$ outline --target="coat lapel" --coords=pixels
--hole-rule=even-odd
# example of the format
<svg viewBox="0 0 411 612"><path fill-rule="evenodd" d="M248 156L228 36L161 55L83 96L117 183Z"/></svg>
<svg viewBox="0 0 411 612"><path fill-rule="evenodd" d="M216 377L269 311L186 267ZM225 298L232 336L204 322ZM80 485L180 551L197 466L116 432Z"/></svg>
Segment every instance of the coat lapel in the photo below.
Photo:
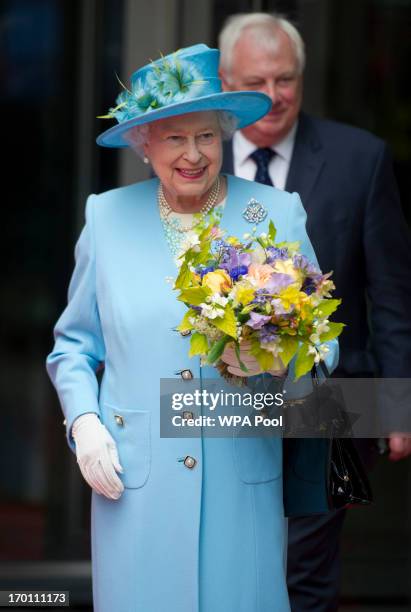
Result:
<svg viewBox="0 0 411 612"><path fill-rule="evenodd" d="M310 207L310 197L317 180L325 163L325 157L321 142L317 133L312 123L307 115L301 113L299 120L294 149L292 157L285 189L290 192L298 192L307 211Z"/></svg>

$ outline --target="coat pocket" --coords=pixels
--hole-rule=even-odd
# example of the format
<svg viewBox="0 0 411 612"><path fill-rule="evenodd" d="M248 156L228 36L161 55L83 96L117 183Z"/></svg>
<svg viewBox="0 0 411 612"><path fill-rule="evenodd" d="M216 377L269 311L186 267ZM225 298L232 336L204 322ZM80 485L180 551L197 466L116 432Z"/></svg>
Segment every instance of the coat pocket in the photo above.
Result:
<svg viewBox="0 0 411 612"><path fill-rule="evenodd" d="M282 474L282 439L274 437L255 437L235 436L233 440L234 454L234 458L238 473L242 481L247 484L254 484L268 482L279 478Z"/></svg>
<svg viewBox="0 0 411 612"><path fill-rule="evenodd" d="M141 410L130 410L120 409L105 403L104 406L104 423L113 437L117 445L120 462L124 470L123 474L119 475L123 483L125 488L140 488L146 483L150 472L151 462L150 417L150 412Z"/></svg>

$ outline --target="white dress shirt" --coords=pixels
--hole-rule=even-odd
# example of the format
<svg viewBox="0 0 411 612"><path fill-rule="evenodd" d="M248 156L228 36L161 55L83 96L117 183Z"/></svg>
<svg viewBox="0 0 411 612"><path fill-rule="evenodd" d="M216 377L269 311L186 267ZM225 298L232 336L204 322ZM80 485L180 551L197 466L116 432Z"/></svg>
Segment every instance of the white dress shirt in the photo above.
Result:
<svg viewBox="0 0 411 612"><path fill-rule="evenodd" d="M297 126L297 121L285 138L275 146L271 147L275 153L269 164L269 174L274 186L282 190L285 189L286 182L293 151ZM250 154L257 149L256 145L247 139L240 130L237 130L233 137L233 150L234 172L238 177L250 180L254 180L257 168L255 162L250 158Z"/></svg>

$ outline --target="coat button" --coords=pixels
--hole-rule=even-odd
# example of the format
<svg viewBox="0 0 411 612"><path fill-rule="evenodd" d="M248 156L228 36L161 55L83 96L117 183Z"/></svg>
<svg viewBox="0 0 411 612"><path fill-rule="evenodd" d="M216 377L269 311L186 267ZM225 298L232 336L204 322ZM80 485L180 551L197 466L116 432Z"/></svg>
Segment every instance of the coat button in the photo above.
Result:
<svg viewBox="0 0 411 612"><path fill-rule="evenodd" d="M180 332L180 335L184 337L186 336L190 336L191 334L191 330L184 330Z"/></svg>
<svg viewBox="0 0 411 612"><path fill-rule="evenodd" d="M193 419L194 417L194 413L190 411L184 411L182 414L182 418L185 419Z"/></svg>
<svg viewBox="0 0 411 612"><path fill-rule="evenodd" d="M193 469L195 466L197 462L193 457L189 456L186 456L184 460L184 465L189 469Z"/></svg>
<svg viewBox="0 0 411 612"><path fill-rule="evenodd" d="M186 369L184 370L182 370L180 374L181 374L181 378L184 380L189 380L193 379L193 375L191 371L192 370Z"/></svg>
<svg viewBox="0 0 411 612"><path fill-rule="evenodd" d="M122 426L124 426L124 420L122 416L117 414L115 414L114 416L115 422L116 420L117 425Z"/></svg>

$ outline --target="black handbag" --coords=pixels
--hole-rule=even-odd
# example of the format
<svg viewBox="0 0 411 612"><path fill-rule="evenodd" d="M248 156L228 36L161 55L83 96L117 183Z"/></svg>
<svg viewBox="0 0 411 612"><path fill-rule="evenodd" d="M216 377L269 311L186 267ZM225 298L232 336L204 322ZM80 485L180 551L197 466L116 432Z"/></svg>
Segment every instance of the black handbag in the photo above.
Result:
<svg viewBox="0 0 411 612"><path fill-rule="evenodd" d="M335 438L330 440L329 451L330 454L328 464L329 469L326 480L327 494L330 509L337 509L352 505L368 505L372 503L373 499L371 486L368 477L357 450L351 438Z"/></svg>
<svg viewBox="0 0 411 612"><path fill-rule="evenodd" d="M354 505L369 505L373 500L371 487L367 474L357 450L350 435L350 424L342 392L337 386L320 385L315 367L312 371L313 391L307 398L300 398L298 407L304 416L292 430L286 434L295 437L284 437L283 442L284 510L287 517L300 516L321 513ZM322 432L326 432L327 437L312 437L316 426ZM320 366L325 376L329 379L329 373L322 361ZM301 437L304 433L304 426L311 437Z"/></svg>

